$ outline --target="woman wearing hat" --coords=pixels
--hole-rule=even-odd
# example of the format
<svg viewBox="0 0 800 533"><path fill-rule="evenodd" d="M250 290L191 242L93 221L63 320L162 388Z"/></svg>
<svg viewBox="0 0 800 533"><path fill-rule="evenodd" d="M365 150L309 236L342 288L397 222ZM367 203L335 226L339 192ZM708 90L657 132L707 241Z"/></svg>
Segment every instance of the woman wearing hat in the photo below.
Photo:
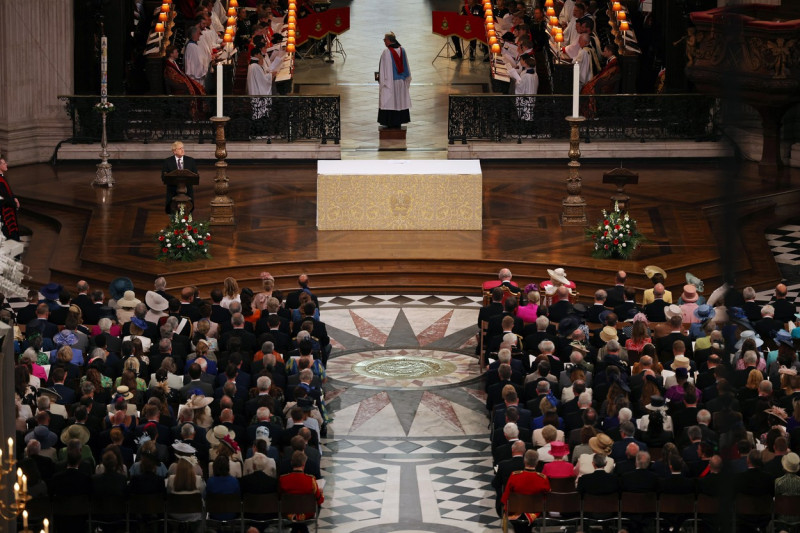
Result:
<svg viewBox="0 0 800 533"><path fill-rule="evenodd" d="M683 323L696 323L701 321L697 316L696 317L694 312L698 307L698 303L699 296L697 292L697 288L694 285L688 284L683 286L683 291L680 298L681 303L680 305Z"/></svg>
<svg viewBox="0 0 800 533"><path fill-rule="evenodd" d="M644 268L645 275L651 280L654 287L659 283L664 285L667 275L665 271L659 267L654 265L649 265ZM654 292L653 288L644 290L642 306L648 305L654 301ZM662 298L665 303L672 304L672 292L666 289Z"/></svg>
<svg viewBox="0 0 800 533"><path fill-rule="evenodd" d="M153 341L148 337L144 336L144 332L149 328L146 321L137 317L132 317L130 321L130 326L129 328L130 334L122 338L123 342L137 339L140 341L142 349L144 353L149 353Z"/></svg>
<svg viewBox="0 0 800 533"><path fill-rule="evenodd" d="M141 301L135 297L135 294L133 290L125 290L122 297L116 301L117 308L116 313L117 321L120 325L124 324L132 319L134 315L134 309Z"/></svg>
<svg viewBox="0 0 800 533"><path fill-rule="evenodd" d="M652 411L646 416L647 420L646 429L637 429L635 438L646 443L649 448L662 448L666 443L674 441L674 435L672 430L667 430L665 426L668 419L671 427L671 418L666 413L666 407L663 398L655 396L648 407ZM654 399L659 398L660 401Z"/></svg>
<svg viewBox="0 0 800 533"><path fill-rule="evenodd" d="M177 463L175 474L167 477L166 488L168 494L205 494L205 483L202 476L196 475L192 464L187 458L181 458ZM203 519L201 513L185 513L179 514L173 513L169 517L186 522L197 522Z"/></svg>
<svg viewBox="0 0 800 533"><path fill-rule="evenodd" d="M570 295L574 293L577 289L576 284L568 279L565 270L560 267L555 269L546 269L550 279L543 281L540 285L540 289L544 291L547 296L551 299L551 304L558 302L561 298L557 293L557 289L562 286L566 287Z"/></svg>
<svg viewBox="0 0 800 533"><path fill-rule="evenodd" d="M543 467L542 473L549 478L570 478L575 477L574 466L567 460L570 452L568 443L558 441L554 441L550 446L550 454L555 459Z"/></svg>
<svg viewBox="0 0 800 533"><path fill-rule="evenodd" d="M211 463L209 466L209 471L213 471L213 466L219 458L223 458L227 459L229 466L229 474L237 479L242 477L243 471L243 465L241 451L239 446L235 440L235 433L224 426L220 425L214 427L212 431L207 432L206 436L208 441L212 447L209 453Z"/></svg>
<svg viewBox="0 0 800 533"><path fill-rule="evenodd" d="M759 349L764 343L753 331L745 331L741 334L739 342L735 346L737 351L733 357L734 366L736 370L743 370L746 368L745 357L748 352L753 352L757 358L756 368L762 372L766 372L766 361L763 357Z"/></svg>
<svg viewBox="0 0 800 533"><path fill-rule="evenodd" d="M183 405L181 409L191 409L193 412L193 423L205 429L209 429L213 425L213 420L209 406L213 402L213 398L207 397L202 394L192 394L188 401Z"/></svg>
<svg viewBox="0 0 800 533"><path fill-rule="evenodd" d="M610 456L614 441L607 435L603 433L599 433L594 437L590 438L588 443L593 453L588 453L580 455L577 460L575 466L575 472L577 477L592 473L595 469L592 462L594 454L601 454L606 456L607 460L604 470L609 473L614 472L614 459Z"/></svg>

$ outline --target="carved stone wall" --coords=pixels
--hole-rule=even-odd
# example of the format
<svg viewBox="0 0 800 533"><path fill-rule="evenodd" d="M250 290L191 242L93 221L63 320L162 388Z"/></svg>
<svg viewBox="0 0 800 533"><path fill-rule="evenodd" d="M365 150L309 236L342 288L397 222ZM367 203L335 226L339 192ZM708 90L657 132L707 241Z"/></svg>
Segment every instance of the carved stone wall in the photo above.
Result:
<svg viewBox="0 0 800 533"><path fill-rule="evenodd" d="M0 79L3 88L0 97L0 150L7 155L11 166L49 160L57 143L71 136L71 124L57 95L73 93L73 0L29 0L22 2L15 0L0 0Z"/></svg>

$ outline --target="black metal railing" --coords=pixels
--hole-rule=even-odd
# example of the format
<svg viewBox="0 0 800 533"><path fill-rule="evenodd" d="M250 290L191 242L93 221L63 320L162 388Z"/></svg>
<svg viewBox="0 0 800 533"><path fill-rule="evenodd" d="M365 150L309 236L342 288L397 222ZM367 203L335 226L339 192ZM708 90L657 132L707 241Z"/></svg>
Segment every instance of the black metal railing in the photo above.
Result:
<svg viewBox="0 0 800 533"><path fill-rule="evenodd" d="M258 98L247 96L224 96L223 113L231 119L225 128L227 141L284 142L315 140L325 144L329 141L338 144L341 137L340 114L340 99L338 95L328 96L274 96ZM209 118L215 114L215 97L161 96L110 96L108 100L114 104L115 110L107 115L107 133L109 142L151 142L196 139L200 142L213 141L215 128ZM99 96L58 96L65 104L66 112L72 121L73 129L72 142L99 142L101 135L101 115L93 109Z"/></svg>
<svg viewBox="0 0 800 533"><path fill-rule="evenodd" d="M580 114L586 118L580 129L582 139L588 142L592 140L699 140L715 137L718 131L719 101L711 97L695 94L654 95L604 95L580 97ZM541 139L569 139L569 126L564 118L572 114L572 95L549 95L515 96L486 94L482 95L449 95L448 140L451 145L457 141L480 140L498 142L506 140Z"/></svg>

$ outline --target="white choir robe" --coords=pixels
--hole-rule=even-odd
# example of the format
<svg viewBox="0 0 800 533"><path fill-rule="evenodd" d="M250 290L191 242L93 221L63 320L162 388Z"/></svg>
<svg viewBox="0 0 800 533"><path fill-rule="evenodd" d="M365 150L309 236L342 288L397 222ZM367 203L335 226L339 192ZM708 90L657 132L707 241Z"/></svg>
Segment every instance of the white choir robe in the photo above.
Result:
<svg viewBox="0 0 800 533"><path fill-rule="evenodd" d="M592 62L588 52L580 47L578 42L565 47L565 51L570 58L579 63L579 83L582 88L593 77L592 66Z"/></svg>
<svg viewBox="0 0 800 533"><path fill-rule="evenodd" d="M525 71L519 72L511 68L508 75L515 81L514 88L514 93L518 95L526 95L537 94L539 82L537 73ZM518 97L516 100L517 111L520 119L526 121L532 121L534 118L533 108L535 103L535 98Z"/></svg>
<svg viewBox="0 0 800 533"><path fill-rule="evenodd" d="M575 0L565 0L564 5L559 15L559 22L562 26L568 24L573 18L573 12L575 4Z"/></svg>
<svg viewBox="0 0 800 533"><path fill-rule="evenodd" d="M255 96L260 95L271 95L273 79L272 73L267 71L257 62L251 62L248 69L246 82L247 94ZM253 98L251 101L253 119L259 119L268 114L269 105L272 99L262 98Z"/></svg>
<svg viewBox="0 0 800 533"><path fill-rule="evenodd" d="M225 28L216 12L212 12L211 17L211 27L213 31L218 33L220 32L224 32ZM227 17L226 20L227 23Z"/></svg>
<svg viewBox="0 0 800 533"><path fill-rule="evenodd" d="M213 56L212 51L214 48L218 48L222 41L214 31L208 28L207 28L202 32L198 42L205 51L207 55L209 65Z"/></svg>
<svg viewBox="0 0 800 533"><path fill-rule="evenodd" d="M205 58L205 52L200 44L189 41L185 47L184 56L184 70L187 75L202 85L205 85L205 80L208 70L208 62Z"/></svg>
<svg viewBox="0 0 800 533"><path fill-rule="evenodd" d="M381 56L379 66L379 109L399 111L410 109L411 105L410 93L409 89L411 81L410 67L406 58L405 64L408 69L408 77L404 79L394 80L394 73L392 52L386 47ZM403 48L403 53L405 56L405 51Z"/></svg>
<svg viewBox="0 0 800 533"><path fill-rule="evenodd" d="M570 44L576 43L579 37L579 34L576 29L576 20L572 18L563 32L564 41L569 45Z"/></svg>

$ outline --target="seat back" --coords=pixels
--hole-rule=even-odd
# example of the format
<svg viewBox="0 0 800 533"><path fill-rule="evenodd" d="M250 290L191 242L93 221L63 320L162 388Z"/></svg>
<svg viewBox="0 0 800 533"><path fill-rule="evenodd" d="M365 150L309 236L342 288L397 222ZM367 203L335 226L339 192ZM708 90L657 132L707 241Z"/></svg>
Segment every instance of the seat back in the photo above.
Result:
<svg viewBox="0 0 800 533"><path fill-rule="evenodd" d="M165 507L168 514L180 514L203 513L204 509L203 505L203 500L201 494L197 493L195 494L169 494L167 495Z"/></svg>
<svg viewBox="0 0 800 533"><path fill-rule="evenodd" d="M616 492L611 494L601 495L584 494L582 500L582 508L583 512L594 513L618 513L619 507L619 496Z"/></svg>
<svg viewBox="0 0 800 533"><path fill-rule="evenodd" d="M215 495L209 495L205 504L207 512L216 514L227 513L233 513L237 515L241 514L242 502L239 494L217 494Z"/></svg>
<svg viewBox="0 0 800 533"><path fill-rule="evenodd" d="M559 513L562 515L573 513L578 514L581 509L581 502L580 495L576 492L555 492L555 491L548 494L547 501L547 511L550 513Z"/></svg>
<svg viewBox="0 0 800 533"><path fill-rule="evenodd" d="M763 515L771 513L773 500L772 496L762 495L746 495L741 494L737 495L735 505L736 513L740 515Z"/></svg>
<svg viewBox="0 0 800 533"><path fill-rule="evenodd" d="M658 505L658 495L654 492L639 493L635 492L623 492L619 499L620 513L633 513L637 514L648 513L656 513Z"/></svg>
<svg viewBox="0 0 800 533"><path fill-rule="evenodd" d="M74 495L51 499L52 509L52 513L54 517L65 516L63 517L85 516L89 514L90 508L90 497L87 495Z"/></svg>
<svg viewBox="0 0 800 533"><path fill-rule="evenodd" d="M127 501L113 497L100 497L94 496L91 501L90 506L90 522L109 521L117 521L126 516L128 503Z"/></svg>
<svg viewBox="0 0 800 533"><path fill-rule="evenodd" d="M702 515L707 514L709 515L719 513L719 500L715 497L703 494L698 494L696 501L696 513Z"/></svg>
<svg viewBox="0 0 800 533"><path fill-rule="evenodd" d="M165 502L163 494L134 494L129 497L129 508L133 514L156 515L162 515L164 511Z"/></svg>
<svg viewBox="0 0 800 533"><path fill-rule="evenodd" d="M670 494L662 493L659 498L659 512L662 514L693 514L695 507L695 499L688 497L690 495L680 494Z"/></svg>
<svg viewBox="0 0 800 533"><path fill-rule="evenodd" d="M552 492L567 493L571 493L576 491L576 482L574 477L570 477L568 478L549 478L550 487Z"/></svg>
<svg viewBox="0 0 800 533"><path fill-rule="evenodd" d="M301 514L310 516L315 514L317 510L317 501L314 494L291 494L283 493L280 497L280 511L282 515L294 514L293 515Z"/></svg>
<svg viewBox="0 0 800 533"><path fill-rule="evenodd" d="M508 505L507 503L508 514L512 515L514 514L533 513L540 514L544 512L547 493L527 494L512 492L509 496Z"/></svg>
<svg viewBox="0 0 800 533"><path fill-rule="evenodd" d="M244 513L259 514L277 514L280 510L280 499L278 493L272 493L268 494L244 494L242 498L242 510Z"/></svg>
<svg viewBox="0 0 800 533"><path fill-rule="evenodd" d="M800 496L777 495L774 500L774 513L778 515L797 515L800 509Z"/></svg>
<svg viewBox="0 0 800 533"><path fill-rule="evenodd" d="M480 349L479 365L480 371L483 372L487 366L486 361L486 347L488 327L488 321L483 320L485 321L481 321L480 327L479 340L479 351Z"/></svg>

